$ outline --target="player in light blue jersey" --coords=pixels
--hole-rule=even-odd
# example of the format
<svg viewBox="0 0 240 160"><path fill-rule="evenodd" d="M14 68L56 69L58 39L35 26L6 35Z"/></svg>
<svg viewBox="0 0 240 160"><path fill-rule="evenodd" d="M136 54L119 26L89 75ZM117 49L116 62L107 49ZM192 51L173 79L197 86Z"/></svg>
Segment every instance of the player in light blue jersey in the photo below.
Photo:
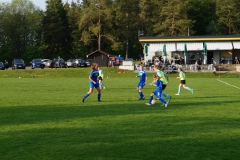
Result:
<svg viewBox="0 0 240 160"><path fill-rule="evenodd" d="M101 96L101 90L99 86L98 75L99 77L98 64L96 63L92 63L91 67L92 69L91 73L90 71L89 80L90 80L89 83L90 87L89 92L86 93L82 99L82 102L84 102L87 97L92 93L94 88L96 88L98 92L98 102L102 101L100 100Z"/></svg>
<svg viewBox="0 0 240 160"><path fill-rule="evenodd" d="M104 76L104 71L99 68L101 67L98 67L99 75L98 80L99 78L99 86L101 90L105 89L105 85L102 83Z"/></svg>
<svg viewBox="0 0 240 160"><path fill-rule="evenodd" d="M181 91L181 87L184 87L182 88L189 90L193 95L194 90L191 88L186 86L186 78L185 74L182 69L183 68L178 68L179 75L180 76L176 78L180 79L180 83L178 89L178 93L174 95L180 95Z"/></svg>
<svg viewBox="0 0 240 160"><path fill-rule="evenodd" d="M138 100L142 100L145 99L144 94L143 96L142 90L145 85L147 82L147 74L145 70L143 70L143 66L141 64L139 67L138 75L135 77L140 77L140 80L137 86L137 90L139 94L139 96L140 96Z"/></svg>
<svg viewBox="0 0 240 160"><path fill-rule="evenodd" d="M155 95L164 105L166 107L168 106L168 102L167 102L163 99L161 93L162 95L162 83L163 83L160 79L160 77L156 74L154 74L153 77L153 85L154 85L158 88L153 92L151 93L150 98L148 103L144 103L148 106L151 106L152 104L153 96Z"/></svg>

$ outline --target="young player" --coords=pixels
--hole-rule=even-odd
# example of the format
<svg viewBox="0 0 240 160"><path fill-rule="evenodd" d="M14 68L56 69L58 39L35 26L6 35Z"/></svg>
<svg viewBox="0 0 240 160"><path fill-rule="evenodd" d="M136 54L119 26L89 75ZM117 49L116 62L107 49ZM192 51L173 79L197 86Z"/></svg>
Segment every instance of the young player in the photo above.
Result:
<svg viewBox="0 0 240 160"><path fill-rule="evenodd" d="M135 77L140 77L140 80L137 86L137 90L139 94L139 96L140 96L138 100L144 100L145 98L142 92L142 88L144 87L147 82L147 74L145 70L143 70L143 66L141 64L139 67L138 75Z"/></svg>
<svg viewBox="0 0 240 160"><path fill-rule="evenodd" d="M182 69L183 68L178 68L179 75L180 76L176 78L180 79L180 83L178 89L178 93L175 95L180 95L181 91L181 87L184 87L182 88L189 90L193 95L194 90L186 86L186 81L185 74Z"/></svg>
<svg viewBox="0 0 240 160"><path fill-rule="evenodd" d="M155 65L154 68L154 70L158 76L159 76L161 81L162 81L162 92L164 90L169 83L169 81L168 77L158 65ZM171 96L164 93L162 93L162 98L166 97L167 99L168 97L168 104L171 100Z"/></svg>
<svg viewBox="0 0 240 160"><path fill-rule="evenodd" d="M104 76L104 71L99 68L101 67L98 67L99 75L98 80L99 78L99 86L101 90L104 89L105 89L105 85L102 83Z"/></svg>
<svg viewBox="0 0 240 160"><path fill-rule="evenodd" d="M161 82L160 77L156 74L154 74L153 77L154 81L153 81L155 86L157 86L157 89L153 92L151 93L150 98L148 103L144 103L148 106L150 106L152 102L154 94L162 103L163 103L166 108L168 106L168 102L167 102L163 99L161 93L162 95L162 80Z"/></svg>
<svg viewBox="0 0 240 160"><path fill-rule="evenodd" d="M91 68L92 68L92 72L91 70L89 77L90 82L89 83L90 87L89 92L86 93L82 99L82 102L84 102L87 97L93 92L94 86L97 89L98 93L98 102L102 101L100 100L101 96L101 91L99 86L98 75L99 77L98 64L96 63L92 63Z"/></svg>

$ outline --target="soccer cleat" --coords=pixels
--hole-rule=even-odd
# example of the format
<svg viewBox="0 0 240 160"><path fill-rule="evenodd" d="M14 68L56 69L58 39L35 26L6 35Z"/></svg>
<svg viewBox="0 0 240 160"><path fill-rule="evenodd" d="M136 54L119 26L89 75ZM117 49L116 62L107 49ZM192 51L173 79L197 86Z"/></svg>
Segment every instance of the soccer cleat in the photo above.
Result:
<svg viewBox="0 0 240 160"><path fill-rule="evenodd" d="M100 100L98 100L98 102L103 102Z"/></svg>
<svg viewBox="0 0 240 160"><path fill-rule="evenodd" d="M170 102L172 97L170 96L168 96L168 104Z"/></svg>
<svg viewBox="0 0 240 160"><path fill-rule="evenodd" d="M143 100L146 98L143 96L142 99Z"/></svg>
<svg viewBox="0 0 240 160"><path fill-rule="evenodd" d="M181 95L177 93L177 94L174 95Z"/></svg>
<svg viewBox="0 0 240 160"><path fill-rule="evenodd" d="M152 105L148 103L144 103L146 104L145 105L150 106Z"/></svg>
<svg viewBox="0 0 240 160"><path fill-rule="evenodd" d="M166 108L168 105L168 103L166 103L165 106Z"/></svg>
<svg viewBox="0 0 240 160"><path fill-rule="evenodd" d="M191 91L192 95L194 92L193 88Z"/></svg>
<svg viewBox="0 0 240 160"><path fill-rule="evenodd" d="M84 102L84 99L82 99L82 102Z"/></svg>

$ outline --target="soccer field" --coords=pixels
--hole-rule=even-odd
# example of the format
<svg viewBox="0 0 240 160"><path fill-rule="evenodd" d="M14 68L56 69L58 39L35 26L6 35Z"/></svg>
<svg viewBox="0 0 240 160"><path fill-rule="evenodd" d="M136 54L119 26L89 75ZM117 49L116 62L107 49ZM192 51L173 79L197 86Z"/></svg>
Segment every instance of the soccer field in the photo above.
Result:
<svg viewBox="0 0 240 160"><path fill-rule="evenodd" d="M154 105L149 107L144 105L148 100L151 92L155 90L154 86L146 85L143 90L146 100L138 101L138 95L136 88L139 78L123 77L105 78L104 82L106 89L102 91L102 102L97 102L97 94L96 89L83 103L80 101L89 88L87 76L86 78L1 78L0 109L0 153L1 159L97 159L192 159L237 159L240 155L239 149L240 143L240 119L239 98L240 86L238 78L187 78L187 85L195 90L193 95L190 91L182 89L181 96L176 96L179 80L172 76L170 79L170 85L166 88L165 93L172 95L172 100L167 108L161 106L159 101ZM148 79L148 85L152 80L150 75Z"/></svg>

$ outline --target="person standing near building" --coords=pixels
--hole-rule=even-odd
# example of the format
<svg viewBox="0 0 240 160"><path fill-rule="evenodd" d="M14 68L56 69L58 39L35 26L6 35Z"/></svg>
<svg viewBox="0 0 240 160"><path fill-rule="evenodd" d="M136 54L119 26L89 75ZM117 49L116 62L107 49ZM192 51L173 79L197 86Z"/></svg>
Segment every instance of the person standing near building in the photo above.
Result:
<svg viewBox="0 0 240 160"><path fill-rule="evenodd" d="M4 63L4 68L7 70L9 68L8 61L6 59Z"/></svg>
<svg viewBox="0 0 240 160"><path fill-rule="evenodd" d="M59 55L58 57L58 63L59 69L61 66L61 59Z"/></svg>
<svg viewBox="0 0 240 160"><path fill-rule="evenodd" d="M92 71L90 72L89 79L90 81L89 82L90 88L88 92L86 93L82 99L82 102L84 102L87 97L92 93L94 88L96 88L98 92L97 99L98 97L98 102L101 102L100 97L101 99L101 90L99 86L98 76L99 78L98 64L96 63L92 63L91 67Z"/></svg>
<svg viewBox="0 0 240 160"><path fill-rule="evenodd" d="M237 55L235 58L235 64L239 64L239 61Z"/></svg>
<svg viewBox="0 0 240 160"><path fill-rule="evenodd" d="M144 100L145 98L142 92L143 87L144 87L147 82L147 74L145 70L143 70L143 66L141 64L139 67L138 75L135 77L140 77L140 80L137 86L137 90L139 94L139 96L140 96L138 100Z"/></svg>
<svg viewBox="0 0 240 160"><path fill-rule="evenodd" d="M180 83L178 89L178 93L174 95L180 95L181 91L181 87L184 87L182 88L189 90L193 95L194 90L186 86L186 79L185 74L182 69L183 68L178 68L179 75L180 76L176 78L180 79Z"/></svg>

